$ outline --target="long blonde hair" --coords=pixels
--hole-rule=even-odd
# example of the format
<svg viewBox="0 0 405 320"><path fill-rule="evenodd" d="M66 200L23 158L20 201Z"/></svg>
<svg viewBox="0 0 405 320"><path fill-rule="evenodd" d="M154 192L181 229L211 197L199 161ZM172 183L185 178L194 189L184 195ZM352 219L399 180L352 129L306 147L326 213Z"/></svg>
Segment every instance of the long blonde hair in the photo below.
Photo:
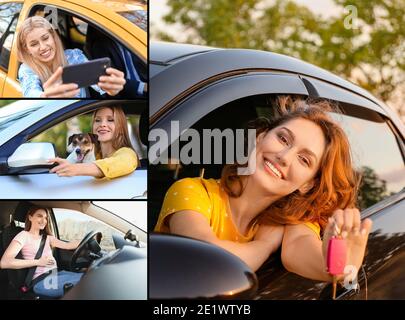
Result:
<svg viewBox="0 0 405 320"><path fill-rule="evenodd" d="M17 52L19 61L28 65L39 77L42 83L46 82L59 66L63 67L67 64L62 43L60 38L53 26L44 18L39 16L35 16L26 19L23 23L18 33L17 40ZM26 41L28 35L34 28L44 28L50 33L54 40L55 44L55 55L51 67L40 61L34 58L29 54Z"/></svg>

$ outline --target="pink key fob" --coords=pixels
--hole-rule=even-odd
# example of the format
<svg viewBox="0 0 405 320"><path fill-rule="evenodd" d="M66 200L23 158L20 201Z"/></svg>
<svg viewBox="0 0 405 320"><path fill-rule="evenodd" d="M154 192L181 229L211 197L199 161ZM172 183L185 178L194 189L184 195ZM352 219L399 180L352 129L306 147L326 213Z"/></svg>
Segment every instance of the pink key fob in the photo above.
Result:
<svg viewBox="0 0 405 320"><path fill-rule="evenodd" d="M339 275L344 273L344 269L346 265L346 257L347 255L346 240L334 237L329 240L327 256L327 266L329 274L334 275Z"/></svg>

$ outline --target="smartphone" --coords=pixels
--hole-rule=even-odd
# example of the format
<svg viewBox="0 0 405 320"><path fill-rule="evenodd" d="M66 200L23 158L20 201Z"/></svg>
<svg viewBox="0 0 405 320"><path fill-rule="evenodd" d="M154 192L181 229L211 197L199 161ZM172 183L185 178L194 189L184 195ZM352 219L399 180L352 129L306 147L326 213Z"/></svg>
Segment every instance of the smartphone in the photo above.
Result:
<svg viewBox="0 0 405 320"><path fill-rule="evenodd" d="M84 63L66 66L63 69L62 76L62 80L64 84L70 83L74 83L80 87L87 87L99 83L99 77L106 74L106 69L110 67L111 63L111 59L106 57L89 61Z"/></svg>

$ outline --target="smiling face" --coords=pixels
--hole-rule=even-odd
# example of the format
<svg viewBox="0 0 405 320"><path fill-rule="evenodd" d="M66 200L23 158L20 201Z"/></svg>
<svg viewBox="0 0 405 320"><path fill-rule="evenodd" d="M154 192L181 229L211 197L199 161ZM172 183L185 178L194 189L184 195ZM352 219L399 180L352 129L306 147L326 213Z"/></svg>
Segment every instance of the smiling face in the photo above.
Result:
<svg viewBox="0 0 405 320"><path fill-rule="evenodd" d="M35 28L27 34L26 41L26 47L28 52L33 58L38 60L44 63L48 64L52 62L55 56L56 52L56 47L54 39L51 33L45 28Z"/></svg>
<svg viewBox="0 0 405 320"><path fill-rule="evenodd" d="M112 109L108 108L102 108L95 113L93 124L93 133L98 135L98 142L104 143L108 142L112 142L115 137L115 128L116 128L115 124L114 113Z"/></svg>
<svg viewBox="0 0 405 320"><path fill-rule="evenodd" d="M40 209L36 211L33 214L28 216L29 221L31 222L31 226L30 230L44 230L46 227L48 222L48 218L46 210Z"/></svg>
<svg viewBox="0 0 405 320"><path fill-rule="evenodd" d="M312 181L318 171L322 157L325 151L325 138L321 128L316 124L311 121L302 118L298 118L286 122L266 133L259 135L257 139L256 160L256 169L254 173L251 177L269 193L281 197L288 195L298 189L303 192L308 191L312 186Z"/></svg>

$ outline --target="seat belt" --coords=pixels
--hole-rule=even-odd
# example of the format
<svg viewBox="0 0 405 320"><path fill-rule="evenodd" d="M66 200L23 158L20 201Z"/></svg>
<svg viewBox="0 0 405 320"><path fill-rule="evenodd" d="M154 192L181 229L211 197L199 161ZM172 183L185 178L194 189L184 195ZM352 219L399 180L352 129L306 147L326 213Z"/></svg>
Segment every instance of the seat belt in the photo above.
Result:
<svg viewBox="0 0 405 320"><path fill-rule="evenodd" d="M35 266L31 267L30 267L27 273L24 283L24 285L20 288L22 292L26 292L30 290L31 288L32 281L35 271L37 267ZM36 260L41 258L45 245L47 237L47 234L44 232L42 236L39 248L36 254L34 259Z"/></svg>

